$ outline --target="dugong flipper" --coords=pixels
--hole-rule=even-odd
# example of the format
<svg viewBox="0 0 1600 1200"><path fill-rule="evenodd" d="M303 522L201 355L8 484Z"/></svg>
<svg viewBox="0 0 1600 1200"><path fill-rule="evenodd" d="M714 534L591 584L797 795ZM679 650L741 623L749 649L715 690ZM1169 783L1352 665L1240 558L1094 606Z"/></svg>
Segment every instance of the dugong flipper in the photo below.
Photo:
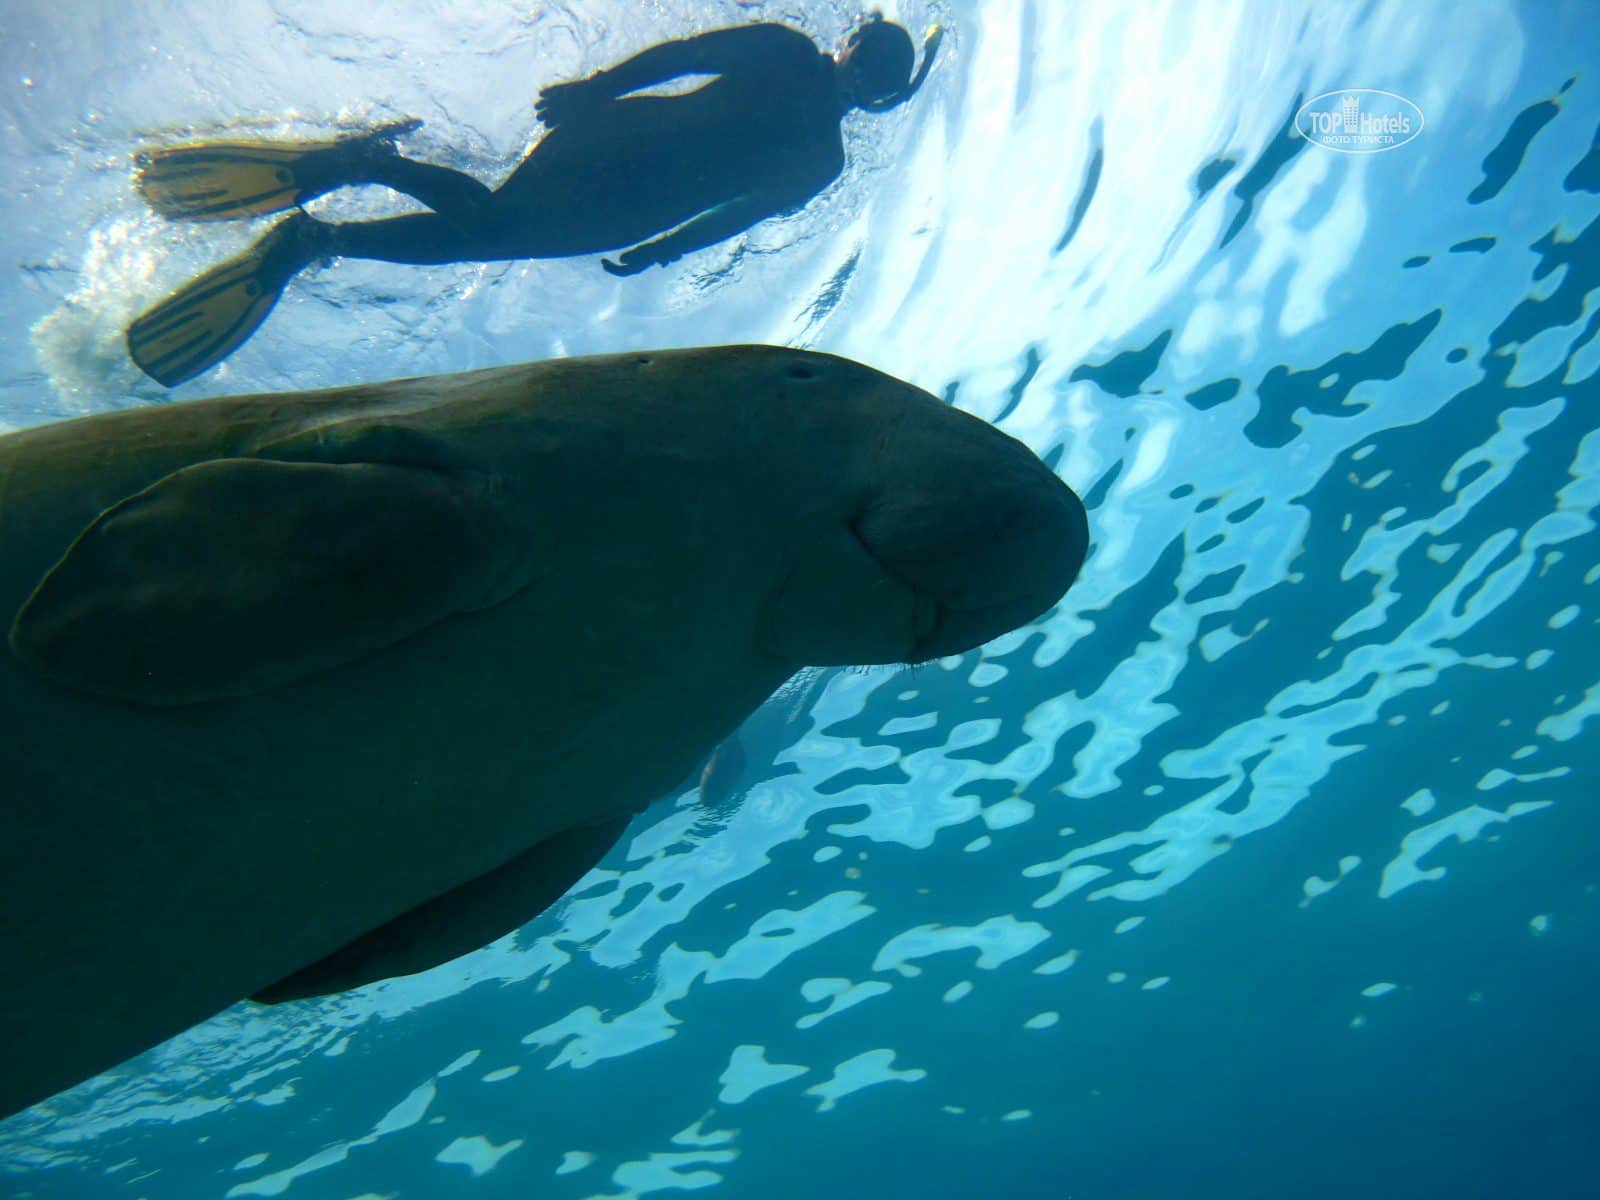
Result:
<svg viewBox="0 0 1600 1200"><path fill-rule="evenodd" d="M305 463L226 458L184 467L98 516L45 576L13 621L10 641L15 654L44 677L93 695L150 706L184 705L257 693L368 656L452 616L495 606L525 584L529 550L478 482L424 469L393 465Z"/></svg>
<svg viewBox="0 0 1600 1200"><path fill-rule="evenodd" d="M415 908L250 997L258 1002L272 1004L344 991L378 981L428 970L480 948L512 931L559 899L609 850L630 822L624 818L592 823L555 835L501 866Z"/></svg>
<svg viewBox="0 0 1600 1200"><path fill-rule="evenodd" d="M234 397L114 412L0 436L0 965L0 1116L22 1108L156 1044L245 997L303 995L429 966L530 920L599 857L631 816L673 786L800 666L913 661L962 652L1038 616L1068 588L1087 552L1087 527L1080 502L1026 447L915 388L845 359L767 347L732 347L566 360L320 392Z"/></svg>

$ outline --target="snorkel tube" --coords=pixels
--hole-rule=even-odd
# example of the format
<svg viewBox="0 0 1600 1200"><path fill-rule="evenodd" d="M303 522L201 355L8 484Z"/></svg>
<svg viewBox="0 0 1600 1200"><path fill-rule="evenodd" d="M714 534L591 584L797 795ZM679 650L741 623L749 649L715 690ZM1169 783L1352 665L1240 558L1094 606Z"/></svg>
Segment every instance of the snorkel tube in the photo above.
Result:
<svg viewBox="0 0 1600 1200"><path fill-rule="evenodd" d="M923 45L923 57L920 65L904 87L878 99L860 102L858 106L865 111L879 113L887 111L910 99L919 89L925 81L933 63L944 34L943 27L935 23L926 34Z"/></svg>

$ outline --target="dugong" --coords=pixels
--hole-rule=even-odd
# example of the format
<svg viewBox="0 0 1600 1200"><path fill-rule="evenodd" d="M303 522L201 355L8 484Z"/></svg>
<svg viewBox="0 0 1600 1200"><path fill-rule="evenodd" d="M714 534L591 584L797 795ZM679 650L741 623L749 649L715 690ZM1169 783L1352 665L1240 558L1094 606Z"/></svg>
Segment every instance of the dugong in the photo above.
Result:
<svg viewBox="0 0 1600 1200"><path fill-rule="evenodd" d="M560 897L615 841L631 816L684 777L786 678L804 665L909 663L964 651L1036 617L1064 595L1087 553L1087 524L1080 500L1025 446L912 386L841 357L748 345L579 358L321 391L229 397L106 413L0 436L0 890L0 1115L15 1112L150 1047L248 996L274 1001L335 990L439 964L518 927Z"/></svg>

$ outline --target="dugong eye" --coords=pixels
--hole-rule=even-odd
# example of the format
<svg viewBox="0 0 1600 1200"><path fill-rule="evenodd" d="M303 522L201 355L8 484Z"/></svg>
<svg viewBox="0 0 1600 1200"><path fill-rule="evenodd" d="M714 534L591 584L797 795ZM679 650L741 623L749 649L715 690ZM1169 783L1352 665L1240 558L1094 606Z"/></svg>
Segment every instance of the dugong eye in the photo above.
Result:
<svg viewBox="0 0 1600 1200"><path fill-rule="evenodd" d="M786 369L786 375L790 378L801 380L811 380L817 377L817 371L809 365L798 363L790 366Z"/></svg>

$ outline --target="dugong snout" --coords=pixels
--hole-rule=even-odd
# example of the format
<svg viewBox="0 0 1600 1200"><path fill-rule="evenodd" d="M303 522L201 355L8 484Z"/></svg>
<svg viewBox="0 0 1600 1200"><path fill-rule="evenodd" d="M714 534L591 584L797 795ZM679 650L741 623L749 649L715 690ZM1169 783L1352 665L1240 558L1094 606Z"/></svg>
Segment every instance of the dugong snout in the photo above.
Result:
<svg viewBox="0 0 1600 1200"><path fill-rule="evenodd" d="M1088 552L1088 523L1081 500L1026 446L960 410L947 408L903 425L885 460L884 483L852 528L883 570L909 587L918 599L914 641L907 659L917 661L964 652L1032 620L1054 605L1074 582Z"/></svg>
<svg viewBox="0 0 1600 1200"><path fill-rule="evenodd" d="M851 403L850 439L856 451L843 461L853 508L839 525L826 525L802 548L778 592L771 629L778 654L789 662L816 666L916 662L966 651L1029 622L1056 603L1075 580L1088 551L1088 526L1082 502L1026 445L913 386L854 364L808 355Z"/></svg>

